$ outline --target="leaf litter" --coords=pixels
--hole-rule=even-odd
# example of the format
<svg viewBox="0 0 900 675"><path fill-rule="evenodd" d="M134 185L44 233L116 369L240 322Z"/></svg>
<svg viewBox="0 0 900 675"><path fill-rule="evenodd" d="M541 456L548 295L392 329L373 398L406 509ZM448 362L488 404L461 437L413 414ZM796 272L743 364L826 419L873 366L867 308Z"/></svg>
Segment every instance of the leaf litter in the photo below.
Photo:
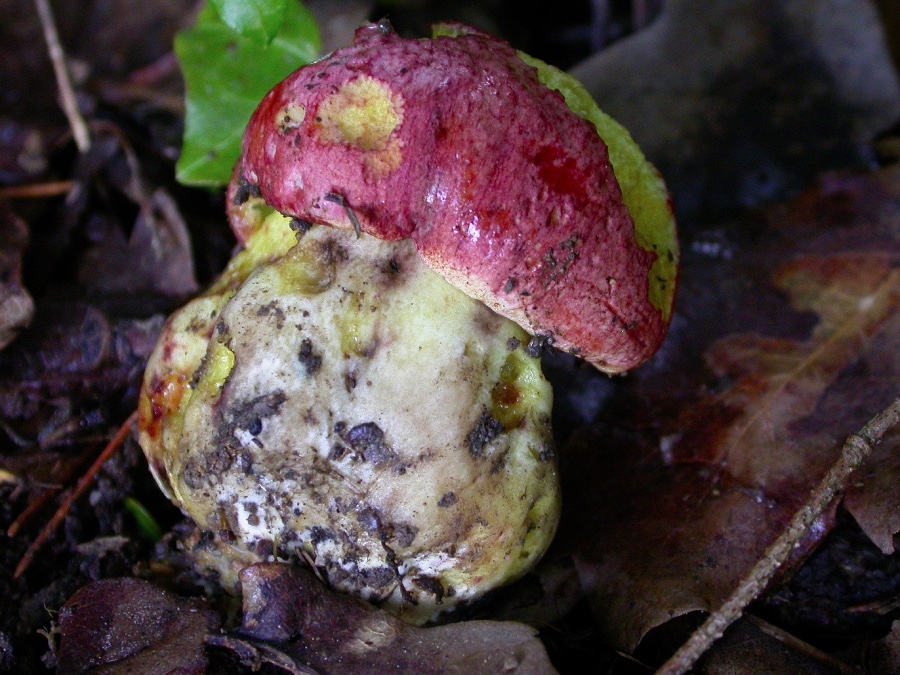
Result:
<svg viewBox="0 0 900 675"><path fill-rule="evenodd" d="M850 178L840 198L846 213L853 213L854 199L880 192L880 201L860 203L862 216L845 221L839 241L827 228L820 233L815 222L801 222L790 209L775 208L753 226L753 243L734 249L733 255L712 261L696 251L685 256L681 297L692 317L676 328L673 350L647 371L634 373L619 399L601 413L598 423L575 438L566 450L567 474L578 478L563 489L569 500L560 545L572 554L604 635L617 647L631 652L650 629L688 611L713 611L744 578L838 456L843 440L898 396L897 323L900 294L896 240L896 171L870 177L872 190L858 190L858 178ZM737 280L744 287L743 300L705 294L702 289L710 277ZM895 522L899 514L875 492L867 493L860 484L859 503L878 513L878 520ZM827 518L813 527L799 551L808 553L831 530ZM779 311L780 336L769 334L772 290L784 301ZM683 331L702 332L708 342L698 363ZM673 381L665 375L680 370L684 373Z"/></svg>
<svg viewBox="0 0 900 675"><path fill-rule="evenodd" d="M568 509L556 554L534 576L507 590L503 618L527 616L568 669L617 665L645 670L642 665L617 659L604 644L627 645L682 610L716 608L781 529L834 458L845 438L896 397L898 338L895 279L899 183L895 169L871 175L827 174L798 200L737 221L690 225L681 302L669 341L655 363L619 381L600 380L554 355L555 374L567 383L557 398L573 409L556 412L560 439L599 414L594 424L575 433L565 452ZM193 260L231 247L226 236L199 232L197 214L222 207L214 198L188 198L164 176L173 158L172 91L137 90L143 78L165 77L170 35L185 24L183 10L165 2L144 3L127 24L114 20L115 2L97 2L83 19L65 2L56 6L63 38L87 23L96 27L76 50L97 86L78 89L93 124L98 110L138 136L132 153L109 126L93 127L96 148L79 161L60 151L64 136L53 87L11 88L3 109L55 120L55 128L19 123L10 137L13 161L2 184L74 178L74 190L38 204L16 204L33 237L25 262L25 287L37 290L38 310L32 326L3 353L2 403L20 416L4 417L2 511L5 528L42 489L65 485L126 414L152 336L176 296L191 292L190 250L185 248L181 220L194 240ZM33 630L51 625L43 607L56 608L80 585L104 576L136 574L180 591L182 597L145 586L139 590L92 586L77 604L90 610L83 628L95 631L105 607L137 597L166 611L148 614L150 645L133 632L122 644L136 652L96 657L98 666L122 667L142 648L163 662L192 668L213 657L309 673L306 661L338 652L342 645L315 648L266 628L217 632L214 622L167 634L165 614L197 606L183 597L210 590L209 581L190 577L188 557L169 534L154 552L136 545L140 535L114 507L130 488L158 515L167 505L138 483L134 447L126 445L125 455L107 464L91 497L75 510L22 587L0 578L0 589L25 619L0 623L0 671L38 662L42 651ZM895 430L853 477L844 506L820 519L781 582L818 546L829 547L831 524L856 520L885 554L891 554L898 521ZM347 618L346 630L365 628L372 620L372 610L348 609L317 586L294 580L272 610L291 612L303 598L318 598L318 610ZM506 624L463 622L455 639L433 639L432 650L451 656L460 637L476 634L497 640L497 652L536 647L531 629L505 630ZM45 58L40 38L14 22L3 22L22 51L0 63L3 72L40 72ZM743 623L698 668L715 673L737 639L764 641ZM896 629L872 648L871 672L890 672L896 661ZM858 611L892 619L890 587L854 599ZM756 188L753 198L778 199L798 184L788 161L788 176ZM773 660L746 653L737 664L797 663L797 645ZM11 538L0 553L9 574L27 542ZM563 553L573 558L593 615L579 601ZM259 588L279 587L283 572L260 573ZM394 666L410 652L388 648L380 654ZM60 282L82 284L73 310L65 309L73 291ZM847 34L869 36L869 15ZM822 171L806 154L802 178ZM803 580L818 554L779 593ZM165 210L168 195L192 217ZM679 189L690 208L689 169ZM707 200L698 211L732 212ZM153 269L173 269L174 288ZM261 610L252 603L244 610L244 624ZM215 261L203 264L202 281L216 271ZM884 568L876 553L867 553L875 571ZM210 593L218 617L229 611ZM13 81L53 83L46 75ZM854 143L870 131L854 127ZM63 264L38 266L35 256ZM480 616L501 616L488 604ZM138 36L150 46L132 49ZM876 104L867 120L884 113ZM594 634L592 619L605 630Z"/></svg>

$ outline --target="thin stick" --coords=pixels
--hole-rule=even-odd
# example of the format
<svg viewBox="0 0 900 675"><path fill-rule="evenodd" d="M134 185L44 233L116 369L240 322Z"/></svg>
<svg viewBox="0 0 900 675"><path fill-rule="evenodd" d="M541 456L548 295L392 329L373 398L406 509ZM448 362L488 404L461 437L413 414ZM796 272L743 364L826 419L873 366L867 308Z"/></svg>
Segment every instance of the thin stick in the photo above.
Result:
<svg viewBox="0 0 900 675"><path fill-rule="evenodd" d="M62 492L63 486L74 479L94 455L90 451L83 452L71 466L60 473L56 478L56 483L44 485L41 494L26 507L9 527L6 535L11 538L15 537L30 520Z"/></svg>
<svg viewBox="0 0 900 675"><path fill-rule="evenodd" d="M4 187L0 188L0 199L41 198L59 196L66 194L71 191L75 184L73 180L60 180L33 184Z"/></svg>
<svg viewBox="0 0 900 675"><path fill-rule="evenodd" d="M39 15L61 98L61 105L70 125L77 147L82 154L90 148L90 138L87 126L78 108L76 96L70 79L65 57L59 38L52 12L48 0L34 0Z"/></svg>
<svg viewBox="0 0 900 675"><path fill-rule="evenodd" d="M771 546L733 593L691 636L685 644L662 666L656 675L684 675L734 621L740 617L746 607L761 594L777 571L784 563L815 521L844 488L848 477L872 451L887 431L900 422L900 397L886 409L877 415L856 434L850 436L844 444L839 460L833 465L785 530Z"/></svg>
<svg viewBox="0 0 900 675"><path fill-rule="evenodd" d="M11 538L16 537L22 527L26 524L53 499L61 492L61 488L57 487L49 487L42 492L39 497L30 503L19 515L16 519L9 527L7 531L7 536Z"/></svg>
<svg viewBox="0 0 900 675"><path fill-rule="evenodd" d="M38 551L49 539L66 517L75 501L86 492L102 465L121 447L131 430L131 426L137 418L137 410L129 416L91 466L68 495L55 513L26 551L13 574L13 579L19 579L30 565Z"/></svg>

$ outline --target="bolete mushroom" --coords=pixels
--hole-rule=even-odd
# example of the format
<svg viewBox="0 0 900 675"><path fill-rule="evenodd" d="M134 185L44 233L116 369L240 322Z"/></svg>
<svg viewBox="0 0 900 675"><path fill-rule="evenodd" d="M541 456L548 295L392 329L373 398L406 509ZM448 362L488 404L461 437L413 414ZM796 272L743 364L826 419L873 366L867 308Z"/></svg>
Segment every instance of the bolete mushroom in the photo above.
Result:
<svg viewBox="0 0 900 675"><path fill-rule="evenodd" d="M541 372L538 345L549 341L610 373L624 372L650 357L666 335L678 269L675 229L664 185L624 130L599 111L577 81L487 35L456 24L438 26L433 40L401 40L384 22L361 28L351 46L293 74L267 94L248 125L228 196L229 219L243 248L210 290L171 317L149 364L140 401L140 441L160 486L216 543L201 550L229 586L243 566L272 557L301 558L315 566L332 586L381 603L416 624L426 622L526 572L548 548L559 516L559 487L549 422L552 394Z"/></svg>

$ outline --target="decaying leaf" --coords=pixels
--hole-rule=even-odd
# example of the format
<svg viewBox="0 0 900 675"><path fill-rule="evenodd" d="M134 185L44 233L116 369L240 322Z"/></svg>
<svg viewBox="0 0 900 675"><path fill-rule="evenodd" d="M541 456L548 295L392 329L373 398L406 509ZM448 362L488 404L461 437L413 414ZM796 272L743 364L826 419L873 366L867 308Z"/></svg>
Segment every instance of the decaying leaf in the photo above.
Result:
<svg viewBox="0 0 900 675"><path fill-rule="evenodd" d="M787 635L768 632L758 625L758 620L741 620L728 630L721 641L698 663L697 672L706 675L718 675L724 673L731 675L754 675L761 672L770 675L832 675L844 666L849 671L849 666L794 639ZM771 631L772 627L761 624ZM789 643L785 644L783 639L788 639Z"/></svg>
<svg viewBox="0 0 900 675"><path fill-rule="evenodd" d="M361 601L331 593L308 572L291 564L261 563L247 568L241 575L244 597L244 619L237 641L214 641L219 646L234 651L237 656L275 665L290 664L294 672L310 672L299 669L305 666L318 673L363 675L390 672L433 674L506 673L522 675L554 673L544 648L531 627L511 622L471 621L430 628L413 627Z"/></svg>
<svg viewBox="0 0 900 675"><path fill-rule="evenodd" d="M192 247L187 227L174 200L164 189L158 188L140 211L128 240L117 223L104 224L94 236L95 244L85 252L80 264L79 279L95 291L128 293L153 292L176 298L184 298L199 290L194 270Z"/></svg>
<svg viewBox="0 0 900 675"><path fill-rule="evenodd" d="M31 446L46 449L104 426L102 404L115 396L124 406L134 406L143 368L162 327L164 317L158 316L143 320L124 319L113 320L95 306L74 302L62 303L47 301L41 305L31 330L0 355L0 428L6 433L0 436L0 448L9 440L18 447Z"/></svg>
<svg viewBox="0 0 900 675"><path fill-rule="evenodd" d="M598 620L611 643L624 650L633 650L647 630L687 611L713 609L735 588L836 458L844 440L896 397L898 377L896 349L900 273L896 270L898 196L896 172L865 178L834 179L790 208L773 209L762 221L724 232L701 233L688 247L681 294L683 317L676 317L668 350L644 372L639 371L607 407L597 425L571 443L563 470L568 511L563 516L563 543L573 554ZM897 518L872 493L860 499L884 518ZM827 519L814 528L807 543L810 547L828 531ZM724 280L710 288L711 279Z"/></svg>
<svg viewBox="0 0 900 675"><path fill-rule="evenodd" d="M34 304L28 291L23 287L21 277L23 253L28 241L28 232L24 223L12 213L6 204L0 203L0 349L6 347L31 321L34 311Z"/></svg>
<svg viewBox="0 0 900 675"><path fill-rule="evenodd" d="M79 590L60 610L59 627L61 638L58 654L59 675L87 672L114 674L135 673L153 674L178 673L205 673L208 662L204 652L204 640L211 631L218 630L219 617L198 602L183 599L144 581L128 578L98 581Z"/></svg>
<svg viewBox="0 0 900 675"><path fill-rule="evenodd" d="M688 216L709 217L783 199L806 187L822 170L866 166L867 144L873 136L895 122L900 102L900 87L874 6L866 0L717 0L705 3L702 13L691 0L668 0L658 20L647 29L594 55L573 71L605 110L623 124L667 179L684 226Z"/></svg>
<svg viewBox="0 0 900 675"><path fill-rule="evenodd" d="M32 180L47 168L46 146L48 141L48 131L36 125L0 117L0 185L12 185Z"/></svg>
<svg viewBox="0 0 900 675"><path fill-rule="evenodd" d="M891 554L896 550L895 538L900 529L900 450L900 430L895 429L882 442L851 482L845 500L845 505L865 532L884 554ZM896 357L900 352L900 345L896 342L900 334L900 325L893 329L894 342L892 354Z"/></svg>
<svg viewBox="0 0 900 675"><path fill-rule="evenodd" d="M149 0L145 2L127 2L110 1L85 3L80 0L64 0L53 4L53 12L63 49L72 61L74 75L95 78L119 78L158 59L171 49L172 35L190 18L189 4L178 0ZM54 124L64 129L66 119L61 115L57 85L52 69L38 14L29 0L11 0L0 5L0 38L4 47L0 65L0 78L4 83L3 95L0 99L0 113L20 120L37 121L42 125ZM78 92L86 96L93 87L86 87Z"/></svg>

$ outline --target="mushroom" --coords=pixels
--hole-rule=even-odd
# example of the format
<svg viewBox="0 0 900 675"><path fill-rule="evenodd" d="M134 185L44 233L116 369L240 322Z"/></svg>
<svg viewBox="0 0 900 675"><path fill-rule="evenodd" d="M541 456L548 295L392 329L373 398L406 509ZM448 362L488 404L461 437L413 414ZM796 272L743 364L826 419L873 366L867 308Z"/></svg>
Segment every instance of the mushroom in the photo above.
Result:
<svg viewBox="0 0 900 675"><path fill-rule="evenodd" d="M549 423L552 393L540 370L540 345L551 342L610 373L624 372L648 358L662 341L669 321L677 271L677 243L664 185L623 129L603 115L573 79L487 35L456 24L438 26L434 40L401 40L384 22L359 29L353 45L293 74L266 96L248 125L227 200L231 225L243 247L213 286L171 317L149 362L139 405L139 438L155 478L167 495L205 531L197 556L232 588L242 567L273 558L306 560L333 586L381 604L413 623L426 623L525 573L546 552L559 518L559 483Z"/></svg>

